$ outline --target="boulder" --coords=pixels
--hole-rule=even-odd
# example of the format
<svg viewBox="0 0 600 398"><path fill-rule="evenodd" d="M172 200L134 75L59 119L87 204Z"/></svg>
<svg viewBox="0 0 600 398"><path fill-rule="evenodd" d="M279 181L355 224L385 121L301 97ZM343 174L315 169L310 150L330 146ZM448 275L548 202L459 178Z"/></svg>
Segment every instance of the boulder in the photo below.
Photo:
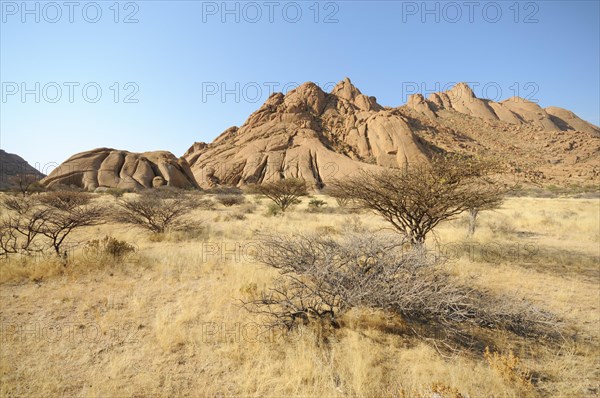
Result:
<svg viewBox="0 0 600 398"><path fill-rule="evenodd" d="M186 160L176 158L172 153L161 151L136 153L108 148L99 148L74 155L55 169L40 182L46 186L51 187L61 185L72 186L72 185L92 191L103 188L138 189L154 187L158 181L162 181L162 185L168 185L179 188L194 188L198 186Z"/></svg>

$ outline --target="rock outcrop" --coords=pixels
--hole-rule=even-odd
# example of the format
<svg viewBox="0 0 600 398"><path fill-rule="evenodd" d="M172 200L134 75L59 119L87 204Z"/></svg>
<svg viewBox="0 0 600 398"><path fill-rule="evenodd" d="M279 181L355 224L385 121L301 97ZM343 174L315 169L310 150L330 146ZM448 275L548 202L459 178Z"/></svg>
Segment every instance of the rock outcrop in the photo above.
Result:
<svg viewBox="0 0 600 398"><path fill-rule="evenodd" d="M414 133L431 144L447 151L469 153L485 153L508 160L516 170L527 170L534 175L538 181L556 184L598 184L600 180L600 128L583 120L570 111L555 107L542 108L537 104L519 97L514 97L498 102L477 98L467 84L460 83L448 91L430 94L426 100L420 93L410 97L405 105L396 110L409 120Z"/></svg>
<svg viewBox="0 0 600 398"><path fill-rule="evenodd" d="M193 188L198 187L186 159L179 159L169 152L162 151L135 153L107 148L100 148L74 155L55 169L45 178L40 182L49 187L59 185L80 187L89 190L94 190L101 187L127 189L139 189L156 187L166 185L181 188Z"/></svg>
<svg viewBox="0 0 600 398"><path fill-rule="evenodd" d="M211 143L195 143L183 156L189 163L196 179L202 187L224 184L229 185L242 185L293 177L306 179L314 188L320 188L329 181L363 168L388 167L400 167L412 162L426 161L428 156L427 148L421 144L404 118L392 110L383 108L374 98L363 95L347 78L342 81L328 94L312 83L306 83L284 95L280 93L273 94L258 111L254 112L240 128L234 127L227 130Z"/></svg>
<svg viewBox="0 0 600 398"><path fill-rule="evenodd" d="M518 97L514 97L498 102L477 98L471 88L465 83L458 83L451 89L445 92L433 93L426 99L420 94L414 94L409 97L406 106L428 117L437 117L440 110L451 110L466 115L486 120L496 121L497 120L516 125L530 125L546 131L562 131L573 130L596 134L600 134L599 128L581 119L572 112L558 107L549 107L544 109L534 102Z"/></svg>
<svg viewBox="0 0 600 398"><path fill-rule="evenodd" d="M587 122L580 118L572 112L562 108L556 107L548 107L544 109L548 115L550 115L551 120L563 131L572 130L580 131L600 136L600 129L592 124Z"/></svg>

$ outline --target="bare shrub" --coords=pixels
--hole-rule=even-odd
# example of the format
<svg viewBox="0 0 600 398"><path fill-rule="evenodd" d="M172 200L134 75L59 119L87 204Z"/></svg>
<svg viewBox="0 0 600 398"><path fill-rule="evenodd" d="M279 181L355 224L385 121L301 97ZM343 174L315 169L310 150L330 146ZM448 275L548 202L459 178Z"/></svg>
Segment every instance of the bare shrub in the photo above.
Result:
<svg viewBox="0 0 600 398"><path fill-rule="evenodd" d="M245 199L243 195L239 194L220 194L215 197L215 198L218 202L227 207L230 207L235 205L239 205L245 202Z"/></svg>
<svg viewBox="0 0 600 398"><path fill-rule="evenodd" d="M220 195L241 195L243 194L243 190L241 188L233 186L219 186L208 189L203 192L207 194Z"/></svg>
<svg viewBox="0 0 600 398"><path fill-rule="evenodd" d="M52 247L58 255L62 246L66 239L74 230L89 226L97 225L104 222L105 214L105 209L103 206L91 204L91 197L88 193L72 192L50 192L40 196L40 201L44 207L48 210L45 214L44 223L40 231L43 235L49 239Z"/></svg>
<svg viewBox="0 0 600 398"><path fill-rule="evenodd" d="M292 205L300 203L299 197L308 195L308 191L306 183L304 180L292 178L288 178L280 180L256 185L249 187L249 192L262 194L272 200L277 207L283 212L284 212Z"/></svg>
<svg viewBox="0 0 600 398"><path fill-rule="evenodd" d="M45 191L45 187L39 182L40 178L39 175L24 173L20 173L9 178L9 185L23 196L29 195L33 193L39 193Z"/></svg>
<svg viewBox="0 0 600 398"><path fill-rule="evenodd" d="M118 208L114 211L113 216L115 221L136 226L147 230L155 234L160 234L164 233L168 230L180 230L190 226L190 223L185 221L186 216L198 207L198 202L189 195L182 192L177 193L160 190L154 190L143 193L136 198L125 199L118 201Z"/></svg>
<svg viewBox="0 0 600 398"><path fill-rule="evenodd" d="M328 204L324 201L319 199L313 198L311 198L308 204L309 208L313 208L317 209L327 205Z"/></svg>
<svg viewBox="0 0 600 398"><path fill-rule="evenodd" d="M61 248L73 231L84 227L96 225L104 222L105 211L103 207L91 203L91 195L77 192L48 192L38 197L6 198L3 202L3 206L8 210L8 214L0 221L0 238L1 254L5 255L14 254L29 254L51 248L58 255L63 254Z"/></svg>
<svg viewBox="0 0 600 398"><path fill-rule="evenodd" d="M504 185L492 177L500 169L495 162L454 156L434 158L430 163L413 164L401 169L388 169L378 172L364 171L355 176L332 183L331 193L335 196L353 199L362 207L376 212L408 238L412 244L422 244L427 234L441 222L468 210L472 210L473 229L478 209L489 209L500 205L505 191Z"/></svg>
<svg viewBox="0 0 600 398"><path fill-rule="evenodd" d="M102 239L96 239L87 242L84 248L87 257L93 256L97 257L108 256L114 260L119 261L128 255L134 253L136 249L133 245L125 241L119 240L110 236L106 236Z"/></svg>
<svg viewBox="0 0 600 398"><path fill-rule="evenodd" d="M349 206L352 201L352 197L345 190L340 188L335 185L331 186L327 186L322 192L334 198L339 208L345 209Z"/></svg>
<svg viewBox="0 0 600 398"><path fill-rule="evenodd" d="M268 217L278 216L278 215L282 214L281 208L276 204L274 203L270 203L267 207L267 209L265 215Z"/></svg>
<svg viewBox="0 0 600 398"><path fill-rule="evenodd" d="M15 254L23 254L27 255L36 252L41 252L43 247L37 238L41 234L41 230L45 223L48 210L39 206L39 200L28 197L19 198L13 197L5 197L2 202L2 207L7 211L0 221L0 255L4 257Z"/></svg>
<svg viewBox="0 0 600 398"><path fill-rule="evenodd" d="M266 315L269 326L284 326L288 328L314 321L325 322L334 327L339 326L339 318L351 308L362 307L385 310L398 315L406 322L412 325L445 331L449 335L453 333L462 337L473 327L507 330L522 336L550 335L555 332L556 321L552 314L540 310L519 298L496 296L464 285L446 272L436 258L428 257L421 247L406 247L405 242L389 235L364 233L347 235L340 239L312 235L306 236L265 236L262 240L264 245L257 257L261 263L279 270L280 276L274 281L274 286L245 302L244 306L251 311Z"/></svg>

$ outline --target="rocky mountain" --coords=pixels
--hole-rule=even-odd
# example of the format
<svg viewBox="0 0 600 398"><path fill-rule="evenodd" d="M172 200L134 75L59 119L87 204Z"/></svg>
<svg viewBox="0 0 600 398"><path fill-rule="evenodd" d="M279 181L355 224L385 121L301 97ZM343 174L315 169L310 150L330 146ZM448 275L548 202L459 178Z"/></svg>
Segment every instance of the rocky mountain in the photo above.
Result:
<svg viewBox="0 0 600 398"><path fill-rule="evenodd" d="M499 102L477 98L468 85L461 82L446 92L434 93L425 98L419 94L412 95L404 106L394 108L381 106L374 97L366 96L346 78L328 94L310 81L285 94L275 93L239 127L230 127L211 143L197 142L179 159L167 152L132 153L104 148L78 154L72 157L42 181L47 185L62 184L94 189L98 187L142 188L164 184L180 187L211 187L217 185L243 185L293 177L305 179L315 189L321 188L330 181L363 169L397 167L426 160L435 153L452 152L501 156L511 164L517 178L551 184L597 184L600 180L600 129L562 108L541 108L538 104L516 97Z"/></svg>
<svg viewBox="0 0 600 398"><path fill-rule="evenodd" d="M314 188L320 188L330 180L363 168L377 166L396 167L426 159L430 151L426 142L419 140L405 119L391 109L386 109L377 103L375 98L363 95L348 79L344 79L328 94L312 83L306 83L285 95L278 93L273 94L260 109L253 113L242 126L228 129L210 144L196 143L183 156L190 164L196 180L204 187L219 184L240 185L293 177L307 180Z"/></svg>
<svg viewBox="0 0 600 398"><path fill-rule="evenodd" d="M446 151L469 153L482 153L505 157L513 165L515 171L529 171L524 175L515 176L526 182L533 176L538 183L565 185L572 184L598 184L600 180L600 128L581 119L568 110L555 107L542 108L536 103L517 97L498 102L477 98L467 84L460 83L447 92L431 94L426 100L420 93L410 97L406 105L396 109L408 120L415 134Z"/></svg>
<svg viewBox="0 0 600 398"><path fill-rule="evenodd" d="M179 159L169 152L162 151L135 153L107 148L100 148L74 155L55 169L45 178L40 182L49 187L59 185L80 187L89 190L94 190L100 187L128 189L137 189L157 187L165 185L181 188L194 188L198 187L187 162L183 159Z"/></svg>
<svg viewBox="0 0 600 398"><path fill-rule="evenodd" d="M597 135L600 134L599 128L581 119L571 112L562 108L554 107L542 108L537 104L519 97L513 97L500 102L477 98L469 86L464 83L459 83L447 92L433 93L426 99L420 94L416 94L409 97L407 105L429 117L434 118L444 115L437 114L441 110L451 110L466 115L490 121L502 121L517 126L530 125L541 130L552 131L561 131L576 130Z"/></svg>
<svg viewBox="0 0 600 398"><path fill-rule="evenodd" d="M195 143L183 156L189 163L197 181L203 187L219 184L239 185L289 177L301 177L318 189L332 179L342 177L361 168L394 167L425 159L433 153L447 151L471 154L480 153L506 157L513 165L520 178L536 177L554 183L582 182L593 183L599 181L600 129L566 110L554 107L543 109L535 103L516 97L500 102L477 98L467 84L460 83L447 92L431 94L426 100L420 93L410 97L406 105L396 108L382 107L375 98L364 95L346 77L328 94L312 83L306 83L285 95L276 92L239 128L232 126L211 143Z"/></svg>
<svg viewBox="0 0 600 398"><path fill-rule="evenodd" d="M44 177L42 173L30 165L21 157L15 154L8 153L0 149L0 189L6 189L14 186L19 175L20 176L32 176L37 179L40 179Z"/></svg>

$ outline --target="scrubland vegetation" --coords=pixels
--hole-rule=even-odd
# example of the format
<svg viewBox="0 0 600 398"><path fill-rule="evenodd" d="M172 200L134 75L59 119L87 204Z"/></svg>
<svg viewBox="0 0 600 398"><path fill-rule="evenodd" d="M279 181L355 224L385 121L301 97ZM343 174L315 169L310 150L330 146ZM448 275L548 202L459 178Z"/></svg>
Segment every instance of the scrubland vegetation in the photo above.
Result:
<svg viewBox="0 0 600 398"><path fill-rule="evenodd" d="M403 237L385 219L343 196L309 195L299 186L294 197L274 207L266 196L235 191L82 194L78 193L36 193L11 196L3 194L3 259L0 263L0 395L5 396L307 396L490 397L595 396L599 394L600 315L599 308L600 202L596 199L512 197L497 209L480 212L472 237L468 212L438 223L418 246ZM70 229L57 251L45 216L63 220L73 218L82 224ZM11 225L38 231L28 244L28 234L5 235ZM39 216L31 227L31 215Z"/></svg>

